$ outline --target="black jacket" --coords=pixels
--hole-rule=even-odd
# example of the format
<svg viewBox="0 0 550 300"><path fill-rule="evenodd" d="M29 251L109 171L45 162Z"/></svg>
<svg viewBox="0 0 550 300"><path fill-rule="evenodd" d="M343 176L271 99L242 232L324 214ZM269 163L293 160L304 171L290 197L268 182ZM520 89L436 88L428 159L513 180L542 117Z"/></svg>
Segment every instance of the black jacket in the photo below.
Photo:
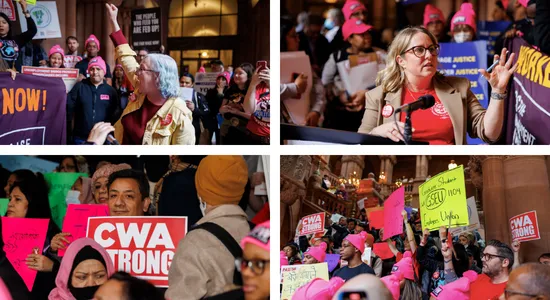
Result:
<svg viewBox="0 0 550 300"><path fill-rule="evenodd" d="M23 54L20 53L20 49L33 39L37 32L37 27L33 19L30 17L26 18L27 26L27 31L15 36L12 35L12 31L14 24L10 24L10 29L6 37L0 39L0 57L8 63L12 68L15 64L16 69L20 72L21 68L21 60L18 59L18 56ZM15 50L14 43L17 45L17 50Z"/></svg>
<svg viewBox="0 0 550 300"><path fill-rule="evenodd" d="M205 123L205 120L207 120L210 113L209 108L205 99L203 95L195 91L193 94L192 101L194 105L194 109L192 112L192 116L193 118L192 123L195 129L195 134L196 140L195 144L199 144L200 135L201 133L200 122Z"/></svg>
<svg viewBox="0 0 550 300"><path fill-rule="evenodd" d="M303 32L298 33L300 41L299 46L299 51L304 51L309 56L311 65L318 65L321 70L328 59L331 52L330 53L331 48L329 43L327 39L323 35L319 35L315 43L315 54L313 57L312 52L313 52L310 46L309 38Z"/></svg>
<svg viewBox="0 0 550 300"><path fill-rule="evenodd" d="M120 115L120 103L117 91L111 86L104 82L97 87L91 83L90 79L85 79L75 85L67 97L67 115L68 125L74 117L74 128L71 136L83 139L87 138L93 126L98 122L108 122L115 123Z"/></svg>

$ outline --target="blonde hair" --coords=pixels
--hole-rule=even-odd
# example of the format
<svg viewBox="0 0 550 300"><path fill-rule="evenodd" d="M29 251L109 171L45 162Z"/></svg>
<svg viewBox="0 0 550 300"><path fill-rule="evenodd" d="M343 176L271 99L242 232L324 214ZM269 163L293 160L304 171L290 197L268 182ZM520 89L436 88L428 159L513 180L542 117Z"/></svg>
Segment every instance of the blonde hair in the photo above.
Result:
<svg viewBox="0 0 550 300"><path fill-rule="evenodd" d="M386 68L379 72L376 79L376 85L378 86L382 85L383 93L395 92L402 86L405 80L405 75L403 70L396 60L397 57L403 55L404 51L408 50L409 45L414 35L418 33L424 33L430 38L433 44L437 44L437 38L424 27L416 26L414 27L409 27L402 30L398 33L390 45L388 51L386 62ZM437 72L435 76L443 76L441 73Z"/></svg>

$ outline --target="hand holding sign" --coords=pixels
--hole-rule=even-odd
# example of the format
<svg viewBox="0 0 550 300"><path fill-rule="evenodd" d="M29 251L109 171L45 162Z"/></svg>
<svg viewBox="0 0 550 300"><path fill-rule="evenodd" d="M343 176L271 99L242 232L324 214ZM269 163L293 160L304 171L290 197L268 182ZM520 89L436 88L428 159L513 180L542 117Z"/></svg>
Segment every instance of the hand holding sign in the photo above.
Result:
<svg viewBox="0 0 550 300"><path fill-rule="evenodd" d="M54 264L52 260L45 256L40 254L32 253L27 256L25 263L28 267L29 269L42 272L51 272Z"/></svg>
<svg viewBox="0 0 550 300"><path fill-rule="evenodd" d="M54 236L51 241L50 248L53 252L57 252L57 251L62 249L66 249L66 248L70 242L66 237L70 236L72 234L68 232L63 232Z"/></svg>

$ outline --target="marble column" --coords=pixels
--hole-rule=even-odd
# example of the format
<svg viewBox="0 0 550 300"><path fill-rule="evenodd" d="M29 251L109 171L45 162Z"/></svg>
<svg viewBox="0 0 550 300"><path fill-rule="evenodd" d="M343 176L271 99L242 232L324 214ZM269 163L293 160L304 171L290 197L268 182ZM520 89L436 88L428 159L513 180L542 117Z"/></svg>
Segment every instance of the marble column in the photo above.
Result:
<svg viewBox="0 0 550 300"><path fill-rule="evenodd" d="M364 160L364 156L358 155L344 155L342 158L342 167L340 175L341 176L347 179L350 175L356 172L357 176L360 177L365 166Z"/></svg>
<svg viewBox="0 0 550 300"><path fill-rule="evenodd" d="M539 254L550 252L550 211L548 208L550 204L550 190L546 160L544 156L512 156L504 159L503 163L504 169L504 187L506 206L506 217L495 221L505 223L507 226L509 218L528 211L536 210L541 239L527 242L522 244L520 254L520 258L522 262L533 261L537 261ZM511 242L511 233L508 237L504 242Z"/></svg>
<svg viewBox="0 0 550 300"><path fill-rule="evenodd" d="M504 171L503 158L502 156L489 156L484 159L482 163L483 183L483 208L485 220L485 239L487 240L496 239L508 243L510 234L506 203Z"/></svg>

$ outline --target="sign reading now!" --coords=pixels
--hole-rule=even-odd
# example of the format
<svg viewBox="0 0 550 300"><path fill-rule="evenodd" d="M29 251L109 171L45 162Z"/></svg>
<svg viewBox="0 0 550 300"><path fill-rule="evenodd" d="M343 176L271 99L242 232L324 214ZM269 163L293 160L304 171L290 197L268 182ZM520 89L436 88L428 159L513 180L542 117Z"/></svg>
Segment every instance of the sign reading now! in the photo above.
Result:
<svg viewBox="0 0 550 300"><path fill-rule="evenodd" d="M531 211L512 217L510 220L510 225L512 236L513 241L529 241L541 239L536 212L537 211Z"/></svg>
<svg viewBox="0 0 550 300"><path fill-rule="evenodd" d="M319 232L324 232L325 218L325 214L323 211L322 213L318 213L306 216L301 219L299 227L300 226L301 226L300 231L300 236Z"/></svg>
<svg viewBox="0 0 550 300"><path fill-rule="evenodd" d="M88 222L87 237L94 239L108 252L114 264L115 270L124 271L132 275L150 282L158 287L168 287L168 272L179 242L185 235L187 231L187 217L114 217L90 217Z"/></svg>

